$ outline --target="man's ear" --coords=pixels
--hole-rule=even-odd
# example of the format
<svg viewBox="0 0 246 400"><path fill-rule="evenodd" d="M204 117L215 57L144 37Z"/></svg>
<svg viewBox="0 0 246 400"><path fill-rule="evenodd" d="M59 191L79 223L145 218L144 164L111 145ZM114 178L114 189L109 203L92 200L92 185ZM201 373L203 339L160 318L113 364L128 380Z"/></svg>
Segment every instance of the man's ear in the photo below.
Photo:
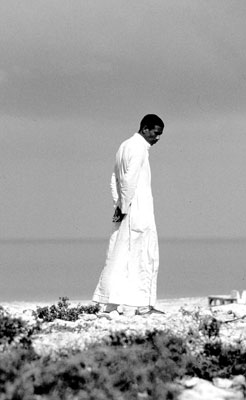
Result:
<svg viewBox="0 0 246 400"><path fill-rule="evenodd" d="M142 130L142 131L145 135L148 131L149 130L147 126L144 126Z"/></svg>

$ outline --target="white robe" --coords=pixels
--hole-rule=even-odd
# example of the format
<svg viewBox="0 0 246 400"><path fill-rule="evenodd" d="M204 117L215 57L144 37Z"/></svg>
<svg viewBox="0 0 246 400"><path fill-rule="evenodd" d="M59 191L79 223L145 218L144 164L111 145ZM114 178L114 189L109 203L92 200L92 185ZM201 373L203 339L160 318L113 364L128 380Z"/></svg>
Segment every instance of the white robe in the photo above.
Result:
<svg viewBox="0 0 246 400"><path fill-rule="evenodd" d="M158 241L154 216L153 201L151 186L151 176L149 162L149 151L150 145L139 133L135 133L132 137L122 143L116 155L116 162L111 181L111 190L115 209L118 205L126 215L121 223L114 223L113 231L109 243L105 266L102 272L92 300L101 303L108 303L132 306L154 306L156 301L156 290L159 261Z"/></svg>

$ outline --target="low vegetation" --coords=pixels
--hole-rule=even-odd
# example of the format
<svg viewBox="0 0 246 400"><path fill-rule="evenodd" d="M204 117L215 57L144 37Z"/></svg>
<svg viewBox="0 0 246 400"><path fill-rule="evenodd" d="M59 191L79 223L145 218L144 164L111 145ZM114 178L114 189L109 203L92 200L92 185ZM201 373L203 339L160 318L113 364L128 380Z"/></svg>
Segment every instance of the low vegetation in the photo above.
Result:
<svg viewBox="0 0 246 400"><path fill-rule="evenodd" d="M4 350L12 344L16 345L17 344L23 347L28 348L32 345L31 337L35 331L39 330L39 326L38 322L35 327L29 327L22 319L10 316L3 307L0 306L0 350Z"/></svg>
<svg viewBox="0 0 246 400"><path fill-rule="evenodd" d="M95 305L84 306L79 304L75 307L71 307L69 301L68 297L60 297L57 305L53 305L49 307L48 306L42 307L37 307L37 309L34 313L34 316L39 319L43 320L43 322L51 322L56 319L60 319L68 321L76 321L81 315L85 314L94 314L99 311L99 307L97 304Z"/></svg>
<svg viewBox="0 0 246 400"><path fill-rule="evenodd" d="M76 351L70 350L65 354L60 354L56 359L50 356L42 357L36 354L32 346L32 336L36 328L31 331L23 321L8 315L1 308L0 315L1 344L8 344L1 347L0 360L0 400L106 400L145 399L168 400L177 398L179 391L179 387L175 382L185 376L196 376L206 379L211 380L216 376L229 378L234 375L239 374L246 376L246 353L240 343L236 347L222 345L219 332L220 324L214 319L200 319L199 331L190 333L184 338L178 337L170 331L163 331L153 330L141 335L127 335L124 331L113 333L103 342L91 345L85 351ZM67 321L68 309L68 298L62 298L55 308ZM191 349L198 337L202 337L202 349L195 353ZM48 315L53 313L48 308L43 315ZM29 339L25 341L16 339L25 336ZM41 318L37 311L37 318Z"/></svg>

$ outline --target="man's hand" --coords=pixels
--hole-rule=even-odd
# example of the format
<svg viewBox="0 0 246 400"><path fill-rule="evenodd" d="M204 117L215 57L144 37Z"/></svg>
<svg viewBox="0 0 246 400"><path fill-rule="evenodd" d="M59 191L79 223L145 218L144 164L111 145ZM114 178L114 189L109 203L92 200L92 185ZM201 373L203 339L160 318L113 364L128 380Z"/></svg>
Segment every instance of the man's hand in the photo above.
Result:
<svg viewBox="0 0 246 400"><path fill-rule="evenodd" d="M118 206L115 210L115 213L114 213L112 221L115 222L121 222L125 216L125 215L127 215L122 213L120 208Z"/></svg>

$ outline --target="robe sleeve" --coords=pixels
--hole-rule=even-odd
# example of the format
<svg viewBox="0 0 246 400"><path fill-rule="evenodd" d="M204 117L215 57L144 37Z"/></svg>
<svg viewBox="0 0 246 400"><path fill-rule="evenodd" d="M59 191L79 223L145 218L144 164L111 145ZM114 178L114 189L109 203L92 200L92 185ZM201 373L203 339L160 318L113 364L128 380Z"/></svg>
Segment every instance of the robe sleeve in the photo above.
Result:
<svg viewBox="0 0 246 400"><path fill-rule="evenodd" d="M117 188L117 184L115 171L114 171L111 178L110 186L111 190L111 194L113 199L114 208L116 208L118 204L119 197Z"/></svg>
<svg viewBox="0 0 246 400"><path fill-rule="evenodd" d="M145 159L146 153L145 149L141 147L131 149L130 153L128 156L126 172L121 180L120 185L120 204L122 214L127 214L130 205L134 196L136 190L139 177L142 166Z"/></svg>

